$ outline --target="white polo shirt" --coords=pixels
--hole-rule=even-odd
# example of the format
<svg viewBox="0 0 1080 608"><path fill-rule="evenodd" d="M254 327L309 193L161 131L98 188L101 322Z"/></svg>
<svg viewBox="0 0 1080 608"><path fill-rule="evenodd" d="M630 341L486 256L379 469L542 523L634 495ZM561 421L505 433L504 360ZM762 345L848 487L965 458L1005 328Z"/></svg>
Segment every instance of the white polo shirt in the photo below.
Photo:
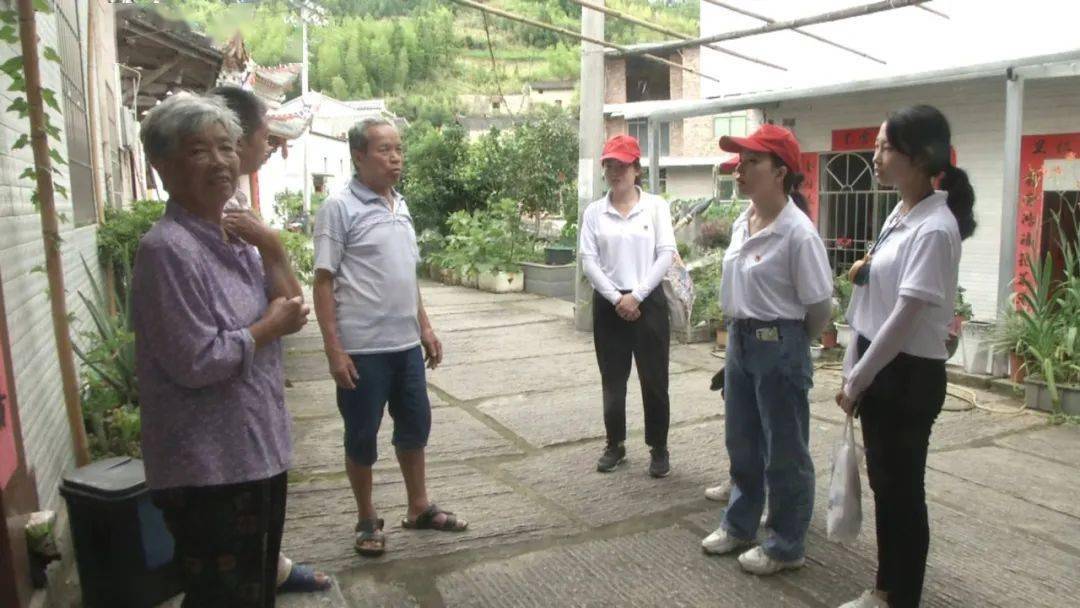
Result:
<svg viewBox="0 0 1080 608"><path fill-rule="evenodd" d="M677 250L668 201L659 196L638 189L639 200L625 218L612 206L609 194L591 203L584 212L579 231L579 254L583 259L592 258L597 262L603 276L595 280L590 277L594 287L601 295L613 303L617 302L620 296L619 290L630 291L640 303L658 286L661 275L654 284L649 276L649 271L658 257L666 251L669 255Z"/></svg>
<svg viewBox="0 0 1080 608"><path fill-rule="evenodd" d="M371 354L407 350L420 344L416 268L419 256L413 224L405 199L395 190L393 206L354 177L346 189L326 199L316 217L314 240L314 267L333 273L337 328L344 350L350 354Z"/></svg>
<svg viewBox="0 0 1080 608"><path fill-rule="evenodd" d="M909 296L929 303L904 341L901 352L930 359L948 359L946 344L949 323L953 320L961 246L958 224L947 204L947 192L936 191L904 215L900 214L902 205L897 205L887 219L882 230L883 237L872 256L868 285L854 287L846 318L855 331L872 341L893 310L900 296Z"/></svg>
<svg viewBox="0 0 1080 608"><path fill-rule="evenodd" d="M764 321L805 319L808 306L830 298L833 286L832 274L823 243L813 223L789 196L787 204L771 224L751 236L748 223L750 206L742 213L733 225L731 243L724 256L720 293L722 310L726 319L752 319Z"/></svg>

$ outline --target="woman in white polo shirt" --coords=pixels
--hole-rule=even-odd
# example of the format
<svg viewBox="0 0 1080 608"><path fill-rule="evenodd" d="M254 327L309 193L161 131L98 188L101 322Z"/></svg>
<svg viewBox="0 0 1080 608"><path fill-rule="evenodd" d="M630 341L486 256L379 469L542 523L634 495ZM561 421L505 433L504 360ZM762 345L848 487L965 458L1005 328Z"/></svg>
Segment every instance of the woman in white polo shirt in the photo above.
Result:
<svg viewBox="0 0 1080 608"><path fill-rule="evenodd" d="M768 490L768 528L762 543L738 556L742 568L760 576L802 566L814 498L814 469L809 450L809 410L808 391L812 383L809 337L818 335L828 321L831 310L832 274L821 237L805 212L807 203L798 189L804 177L799 173L800 147L792 132L768 123L747 138L722 137L719 144L724 151L740 153L735 175L740 192L752 201L733 226L731 243L724 256L720 303L729 328L725 375L725 429L732 484L731 496L719 528L701 542L707 553L725 554L750 545L756 537Z"/></svg>
<svg viewBox="0 0 1080 608"><path fill-rule="evenodd" d="M645 443L651 447L650 476L664 478L670 471L667 443L669 419L668 370L670 333L667 301L659 285L673 261L676 245L668 201L640 189L642 170L640 163L641 152L636 138L618 134L607 141L601 157L605 177L611 189L604 197L590 204L583 214L580 229L579 253L585 274L594 288L593 309L594 346L602 379L604 416L607 444L597 464L598 472L611 472L625 459L626 417L626 387L632 359L636 362L643 397L645 420Z"/></svg>
<svg viewBox="0 0 1080 608"><path fill-rule="evenodd" d="M947 328L952 319L962 240L974 233L974 192L965 172L950 162L950 126L940 110L923 104L894 112L880 128L875 147L874 166L879 182L899 190L901 201L886 220L877 242L866 257L849 272L855 285L846 317L858 337L846 350L843 387L836 400L846 413L861 417L869 480L874 493L877 532L878 566L875 589L848 603L843 608L914 608L919 604L929 543L929 528L923 483L930 430L943 404L946 390Z"/></svg>

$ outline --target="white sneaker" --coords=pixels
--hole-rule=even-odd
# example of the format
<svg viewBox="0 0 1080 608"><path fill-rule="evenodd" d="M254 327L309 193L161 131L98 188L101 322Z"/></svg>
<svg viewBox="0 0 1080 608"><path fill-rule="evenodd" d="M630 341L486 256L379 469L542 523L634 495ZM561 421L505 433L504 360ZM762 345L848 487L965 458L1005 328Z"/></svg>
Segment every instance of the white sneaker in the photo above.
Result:
<svg viewBox="0 0 1080 608"><path fill-rule="evenodd" d="M729 553L737 549L750 545L750 542L730 536L723 527L719 527L712 533L702 540L701 545L703 549L706 553L718 555Z"/></svg>
<svg viewBox="0 0 1080 608"><path fill-rule="evenodd" d="M732 484L730 480L727 480L716 486L707 488L705 491L705 497L710 500L725 503L729 501L732 488Z"/></svg>
<svg viewBox="0 0 1080 608"><path fill-rule="evenodd" d="M876 595L873 590L867 590L858 598L848 602L838 608L889 608L887 602Z"/></svg>
<svg viewBox="0 0 1080 608"><path fill-rule="evenodd" d="M805 558L789 561L783 561L774 559L768 556L762 548L759 546L753 548L739 556L738 560L742 568L748 572L756 575L763 576L774 574L784 570L801 568L805 563Z"/></svg>

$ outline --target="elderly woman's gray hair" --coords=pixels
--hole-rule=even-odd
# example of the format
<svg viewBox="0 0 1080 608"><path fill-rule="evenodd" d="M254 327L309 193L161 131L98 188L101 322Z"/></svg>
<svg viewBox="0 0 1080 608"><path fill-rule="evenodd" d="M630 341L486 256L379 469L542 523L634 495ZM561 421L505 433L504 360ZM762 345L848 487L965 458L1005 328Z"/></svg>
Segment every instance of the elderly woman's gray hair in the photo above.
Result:
<svg viewBox="0 0 1080 608"><path fill-rule="evenodd" d="M231 138L238 139L242 136L242 130L235 113L228 108L220 97L198 95L187 93L178 93L167 98L148 112L141 125L141 138L144 148L151 159L166 158L175 152L176 148L185 137L198 133L215 124L221 124Z"/></svg>
<svg viewBox="0 0 1080 608"><path fill-rule="evenodd" d="M363 119L356 123L348 132L348 138L350 149L367 151L369 141L368 132L369 129L376 126L388 126L396 128L392 121L382 116L372 116Z"/></svg>

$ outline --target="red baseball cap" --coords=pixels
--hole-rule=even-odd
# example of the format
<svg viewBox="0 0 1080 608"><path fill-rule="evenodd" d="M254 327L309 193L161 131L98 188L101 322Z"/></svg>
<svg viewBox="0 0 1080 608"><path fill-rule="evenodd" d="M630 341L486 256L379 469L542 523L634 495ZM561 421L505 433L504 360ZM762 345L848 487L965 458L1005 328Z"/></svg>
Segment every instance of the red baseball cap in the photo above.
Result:
<svg viewBox="0 0 1080 608"><path fill-rule="evenodd" d="M601 158L601 162L608 159L614 159L627 164L633 163L641 158L641 151L637 139L632 136L620 134L612 137L607 141L603 149Z"/></svg>
<svg viewBox="0 0 1080 608"><path fill-rule="evenodd" d="M725 151L735 153L750 151L766 153L775 153L791 171L799 171L801 151L797 138L788 129L771 124L765 124L748 137L737 137L725 136L720 138L719 147ZM721 168L733 167L738 162L737 158L723 162Z"/></svg>

